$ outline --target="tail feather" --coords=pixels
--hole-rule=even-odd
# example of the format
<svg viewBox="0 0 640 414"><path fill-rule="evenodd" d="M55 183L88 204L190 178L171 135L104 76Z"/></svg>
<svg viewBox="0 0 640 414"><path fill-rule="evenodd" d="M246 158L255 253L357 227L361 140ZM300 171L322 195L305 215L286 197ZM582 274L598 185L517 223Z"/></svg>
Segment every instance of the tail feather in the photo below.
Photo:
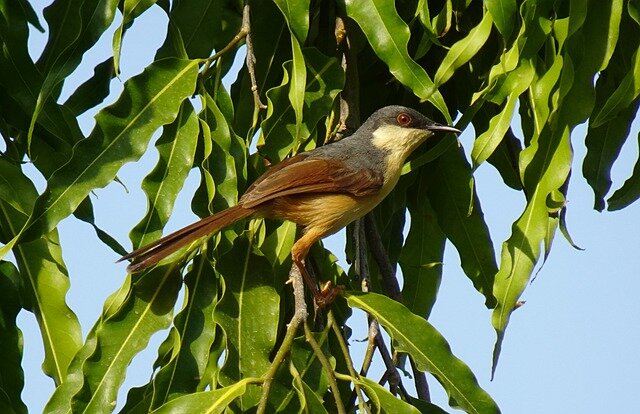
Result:
<svg viewBox="0 0 640 414"><path fill-rule="evenodd" d="M131 259L133 260L126 269L132 273L143 270L157 263L166 257L187 245L205 236L213 234L237 221L252 215L257 210L244 208L237 205L200 220L192 224L138 249L120 258L118 262Z"/></svg>

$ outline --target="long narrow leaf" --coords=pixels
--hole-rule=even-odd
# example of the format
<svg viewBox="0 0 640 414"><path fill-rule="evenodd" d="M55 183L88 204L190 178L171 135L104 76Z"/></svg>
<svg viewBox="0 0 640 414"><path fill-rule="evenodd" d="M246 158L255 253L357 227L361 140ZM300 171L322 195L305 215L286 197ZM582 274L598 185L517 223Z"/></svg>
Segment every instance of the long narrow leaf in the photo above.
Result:
<svg viewBox="0 0 640 414"><path fill-rule="evenodd" d="M423 318L412 313L403 305L384 296L372 293L364 294L349 293L345 295L350 306L362 309L378 320L394 340L398 351L410 354L413 358L419 370L428 371L434 375L443 386L449 395L452 406L457 406L469 413L500 413L497 405L485 391L479 386L475 377L469 368L460 360L452 354L449 345L437 330Z"/></svg>
<svg viewBox="0 0 640 414"><path fill-rule="evenodd" d="M410 89L422 100L431 102L443 115L448 123L451 123L451 118L442 96L424 69L411 58L407 51L407 46L410 35L409 27L400 17L395 9L394 3L382 0L369 0L363 1L345 0L347 15L356 21L363 31L378 57L388 65L390 71L399 81Z"/></svg>
<svg viewBox="0 0 640 414"><path fill-rule="evenodd" d="M127 162L137 160L144 152L153 132L160 126L173 121L183 100L193 93L199 62L176 59L165 59L152 64L141 74L127 81L123 94L117 102L101 111L96 117L97 124L88 138L78 143L74 149L72 159L49 179L47 189L37 200L22 240L31 240L55 227L59 221L68 216L93 189L103 187L113 180L119 168Z"/></svg>

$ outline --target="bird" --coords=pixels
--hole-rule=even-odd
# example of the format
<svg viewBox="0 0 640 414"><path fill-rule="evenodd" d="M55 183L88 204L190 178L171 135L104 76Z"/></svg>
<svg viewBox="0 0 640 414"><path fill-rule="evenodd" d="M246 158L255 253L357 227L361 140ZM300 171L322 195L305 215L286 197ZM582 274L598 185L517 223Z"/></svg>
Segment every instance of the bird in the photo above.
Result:
<svg viewBox="0 0 640 414"><path fill-rule="evenodd" d="M405 160L418 146L437 133L461 133L456 128L434 122L414 109L393 104L377 110L351 135L333 143L300 153L272 166L249 186L236 205L211 215L142 247L120 258L119 261L132 260L126 269L132 273L142 271L156 264L173 253L199 239L210 236L240 220L251 218L268 218L291 221L302 228L302 235L294 243L291 250L291 256L320 308L332 301L336 294L329 283L320 290L305 268L304 261L311 247L319 240L338 231L368 213L388 195L398 182Z"/></svg>

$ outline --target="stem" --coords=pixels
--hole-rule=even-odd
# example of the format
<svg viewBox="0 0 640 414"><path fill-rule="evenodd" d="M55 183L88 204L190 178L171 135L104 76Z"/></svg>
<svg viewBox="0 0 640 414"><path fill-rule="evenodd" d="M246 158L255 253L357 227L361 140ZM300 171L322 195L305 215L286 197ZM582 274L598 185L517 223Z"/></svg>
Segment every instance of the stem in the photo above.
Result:
<svg viewBox="0 0 640 414"><path fill-rule="evenodd" d="M336 321L332 311L330 310L328 313L328 323L333 330L336 336L337 340L346 362L348 370L350 374L353 378L358 378L358 375L353 367L353 363L351 359L348 347L344 338L343 333ZM354 386L354 390L358 397L358 405L361 412L366 412L364 400L364 396L360 387L358 383L353 382Z"/></svg>
<svg viewBox="0 0 640 414"><path fill-rule="evenodd" d="M370 250L379 268L383 281L383 285L388 296L397 301L402 303L402 295L396 275L395 269L388 257L383 244L373 215L370 213L365 216L365 231Z"/></svg>
<svg viewBox="0 0 640 414"><path fill-rule="evenodd" d="M243 9L242 30L246 31L246 48L247 46L246 61L247 68L249 75L251 84L251 88L254 98L254 120L258 112L262 109L266 109L268 107L261 102L256 79L255 70L255 65L256 61L253 46L250 24L250 10L249 1L246 0Z"/></svg>
<svg viewBox="0 0 640 414"><path fill-rule="evenodd" d="M347 414L341 398L335 375L336 374L331 365L313 336L311 329L305 321L304 325L305 333L305 338L310 345L328 377L331 389L334 395L337 410L339 414Z"/></svg>
<svg viewBox="0 0 640 414"><path fill-rule="evenodd" d="M286 357L289 353L294 342L296 332L307 316L306 302L304 300L304 290L302 277L298 268L294 263L289 273L291 283L293 287L295 306L294 314L289 324L283 341L269 369L262 378L263 380L262 391L257 411L258 414L262 414L266 411L270 389L278 369Z"/></svg>

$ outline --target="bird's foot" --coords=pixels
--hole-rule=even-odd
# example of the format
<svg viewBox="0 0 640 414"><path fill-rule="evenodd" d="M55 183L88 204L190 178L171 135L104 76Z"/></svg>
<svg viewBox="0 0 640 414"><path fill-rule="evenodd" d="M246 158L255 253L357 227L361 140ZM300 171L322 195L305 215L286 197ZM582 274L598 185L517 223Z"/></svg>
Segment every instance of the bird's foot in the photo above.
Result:
<svg viewBox="0 0 640 414"><path fill-rule="evenodd" d="M336 286L335 287L331 281L327 281L321 288L314 296L315 301L318 307L322 309L328 306L335 300L337 296L344 292L344 286L340 285Z"/></svg>

